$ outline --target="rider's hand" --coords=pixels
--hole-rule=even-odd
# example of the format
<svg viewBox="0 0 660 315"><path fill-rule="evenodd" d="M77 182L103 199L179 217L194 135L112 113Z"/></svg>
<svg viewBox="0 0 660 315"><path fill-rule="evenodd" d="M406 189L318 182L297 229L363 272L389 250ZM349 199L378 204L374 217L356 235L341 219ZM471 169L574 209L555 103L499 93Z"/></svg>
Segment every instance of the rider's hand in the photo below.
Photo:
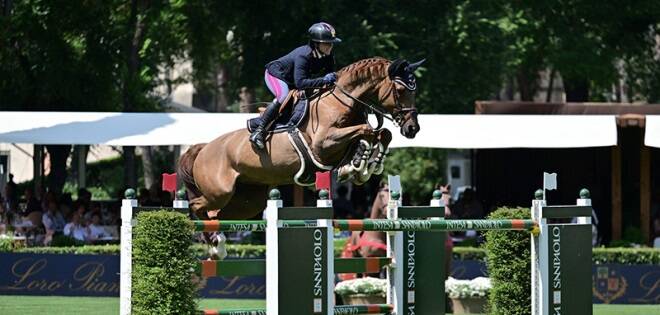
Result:
<svg viewBox="0 0 660 315"><path fill-rule="evenodd" d="M327 74L323 77L324 82L327 84L331 84L336 82L337 78L336 73L332 72Z"/></svg>

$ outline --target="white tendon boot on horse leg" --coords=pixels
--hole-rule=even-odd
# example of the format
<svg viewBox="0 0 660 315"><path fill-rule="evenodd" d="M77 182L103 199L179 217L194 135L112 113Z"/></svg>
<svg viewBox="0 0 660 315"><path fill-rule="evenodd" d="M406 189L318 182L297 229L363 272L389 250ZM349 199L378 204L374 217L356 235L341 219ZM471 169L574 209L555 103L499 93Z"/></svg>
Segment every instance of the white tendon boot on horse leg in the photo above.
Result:
<svg viewBox="0 0 660 315"><path fill-rule="evenodd" d="M376 158L374 162L374 171L373 169L372 175L381 175L384 169L384 162L389 152L389 148L385 149L383 145L379 141L379 150Z"/></svg>
<svg viewBox="0 0 660 315"><path fill-rule="evenodd" d="M348 182L350 180L355 176L352 172L352 166L350 161L349 164L346 164L340 167L337 172L337 181L340 183Z"/></svg>
<svg viewBox="0 0 660 315"><path fill-rule="evenodd" d="M359 148L362 148L363 151L359 157L354 157L350 164L351 168L351 173L358 174L362 173L367 167L372 148L372 145L365 139L360 140ZM355 162L356 158L359 159L358 166L355 166Z"/></svg>
<svg viewBox="0 0 660 315"><path fill-rule="evenodd" d="M214 241L215 247L213 244L209 244L209 256L214 260L223 260L228 254L226 248L226 236L222 233L218 233L214 235Z"/></svg>

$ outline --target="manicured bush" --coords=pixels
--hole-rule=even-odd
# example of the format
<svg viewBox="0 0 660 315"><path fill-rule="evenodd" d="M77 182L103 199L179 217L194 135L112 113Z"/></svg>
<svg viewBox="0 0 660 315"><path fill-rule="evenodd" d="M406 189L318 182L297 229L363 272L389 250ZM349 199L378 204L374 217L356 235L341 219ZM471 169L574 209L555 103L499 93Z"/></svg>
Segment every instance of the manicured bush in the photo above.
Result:
<svg viewBox="0 0 660 315"><path fill-rule="evenodd" d="M168 211L140 212L137 217L137 224L133 230L133 245L132 308L133 314L197 314L197 295L196 288L192 280L193 272L197 259L191 247L192 243L193 225L185 215Z"/></svg>
<svg viewBox="0 0 660 315"><path fill-rule="evenodd" d="M518 315L529 314L531 310L531 280L530 276L531 268L531 258L530 233L525 231L487 231L485 235L486 241L484 246L487 251L487 266L490 278L493 286L489 295L489 314ZM529 219L531 215L529 209L521 208L500 208L489 215L488 219Z"/></svg>
<svg viewBox="0 0 660 315"><path fill-rule="evenodd" d="M0 252L12 252L13 250L13 240L9 238L4 238L0 237Z"/></svg>
<svg viewBox="0 0 660 315"><path fill-rule="evenodd" d="M642 264L655 265L660 265L660 249L647 247L645 248L594 248L593 251L592 258L593 264L613 264L636 265Z"/></svg>
<svg viewBox="0 0 660 315"><path fill-rule="evenodd" d="M80 246L84 245L84 242L78 240L72 237L63 235L55 235L52 240L51 242L51 246L54 247L65 247Z"/></svg>

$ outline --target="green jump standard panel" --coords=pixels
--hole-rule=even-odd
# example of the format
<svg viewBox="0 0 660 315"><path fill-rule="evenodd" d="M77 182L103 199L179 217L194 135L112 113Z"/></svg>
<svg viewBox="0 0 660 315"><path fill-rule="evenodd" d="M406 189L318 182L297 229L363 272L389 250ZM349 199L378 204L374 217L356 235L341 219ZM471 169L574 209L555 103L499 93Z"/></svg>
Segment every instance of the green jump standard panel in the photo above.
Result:
<svg viewBox="0 0 660 315"><path fill-rule="evenodd" d="M403 238L404 260L403 264L404 286L403 291L404 315L425 314L445 314L444 292L445 268L445 240L447 236L447 232L409 231L403 231ZM417 219L440 218L444 217L444 207L398 207L398 216L402 219ZM435 222L447 222L442 219L425 220L426 223Z"/></svg>

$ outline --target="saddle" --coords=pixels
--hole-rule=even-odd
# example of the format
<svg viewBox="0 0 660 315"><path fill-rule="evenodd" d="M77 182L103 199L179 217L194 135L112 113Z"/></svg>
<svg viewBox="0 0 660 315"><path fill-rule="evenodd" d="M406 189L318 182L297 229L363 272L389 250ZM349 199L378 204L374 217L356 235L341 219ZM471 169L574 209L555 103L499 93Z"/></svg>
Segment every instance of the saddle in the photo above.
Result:
<svg viewBox="0 0 660 315"><path fill-rule="evenodd" d="M277 133L285 131L298 126L302 122L306 115L308 103L308 99L304 97L304 92L297 90L291 90L280 107L279 112L279 116L275 120L269 132ZM251 132L259 126L262 120L261 116L265 110L265 107L259 107L260 116L255 118L249 119L247 123L247 129Z"/></svg>
<svg viewBox="0 0 660 315"><path fill-rule="evenodd" d="M310 186L315 184L315 175L317 171L328 171L333 169L333 166L324 165L315 159L313 154L307 142L298 127L303 122L307 115L309 102L303 91L291 90L280 108L280 114L271 127L269 132L276 133L287 132L289 141L295 148L301 162L301 167L294 177L294 181L299 185L304 186ZM261 116L247 120L247 125L248 131L251 132L259 126L261 122ZM266 108L259 108L261 114ZM315 94L312 98L319 94Z"/></svg>

